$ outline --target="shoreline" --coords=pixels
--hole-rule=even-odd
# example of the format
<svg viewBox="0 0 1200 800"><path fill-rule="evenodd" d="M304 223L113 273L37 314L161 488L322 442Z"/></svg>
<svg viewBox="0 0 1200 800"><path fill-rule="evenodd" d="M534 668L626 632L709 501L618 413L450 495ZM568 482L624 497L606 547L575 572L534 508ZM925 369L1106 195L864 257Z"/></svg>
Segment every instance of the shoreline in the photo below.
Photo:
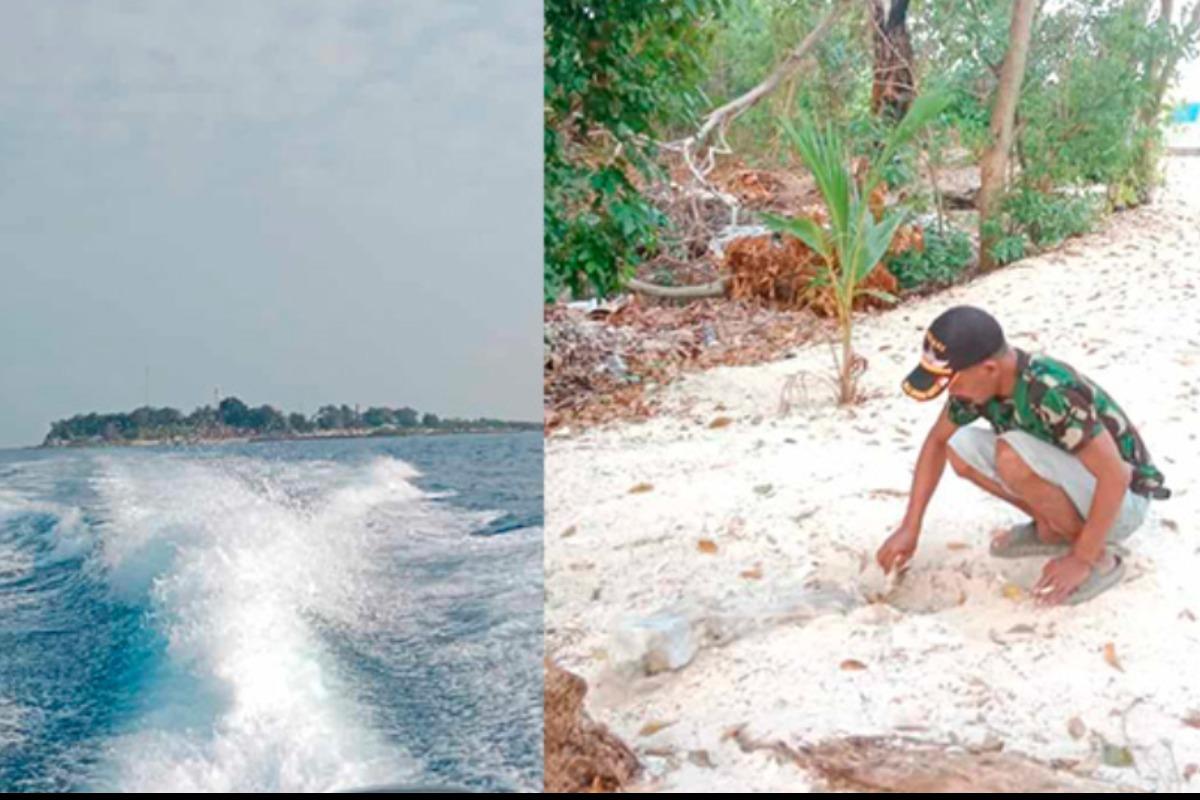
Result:
<svg viewBox="0 0 1200 800"><path fill-rule="evenodd" d="M386 438L401 438L417 436L441 436L516 433L542 431L542 423L515 423L510 427L498 427L443 430L431 428L419 428L411 430L384 430L356 431L348 429L308 434L256 435L251 436L232 434L228 436L166 439L141 439L114 441L67 442L56 444L42 444L11 448L17 450L54 450L87 449L111 447L123 448L136 447L188 447L233 444L253 444L270 442Z"/></svg>

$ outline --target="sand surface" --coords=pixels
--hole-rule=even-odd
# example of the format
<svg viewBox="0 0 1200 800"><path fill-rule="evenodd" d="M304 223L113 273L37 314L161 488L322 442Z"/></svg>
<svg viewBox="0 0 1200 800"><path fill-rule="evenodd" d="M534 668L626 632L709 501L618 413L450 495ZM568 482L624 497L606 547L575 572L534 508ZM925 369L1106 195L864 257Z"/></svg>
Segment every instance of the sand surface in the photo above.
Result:
<svg viewBox="0 0 1200 800"><path fill-rule="evenodd" d="M1113 217L1099 231L955 290L859 319L855 348L870 362L862 383L870 400L851 410L834 408L817 376L830 374L830 350L814 344L777 363L696 373L661 390L668 412L648 422L553 436L546 442L546 652L590 681L589 712L634 746L649 769L646 787L669 791L801 791L818 786L814 776L781 758L737 744L748 739L800 746L849 735L898 737L1077 763L1076 772L1160 792L1200 786L1200 776L1188 780L1200 758L1200 493L1193 486L1200 464L1200 158L1178 158L1168 165L1169 184L1152 206ZM1000 561L987 555L987 532L1021 516L947 472L928 512L919 549L906 580L890 590L872 555L903 517L915 456L942 403L917 404L898 388L918 354L923 327L947 305L978 304L997 315L1014 345L1064 358L1105 387L1132 416L1175 496L1152 504L1148 522L1128 541L1133 553L1125 583L1080 607L1041 608L1027 597L1044 560ZM633 620L663 613L685 618L708 640L686 667L650 677L635 674L618 633ZM1129 748L1133 767L1105 765L1103 745Z"/></svg>

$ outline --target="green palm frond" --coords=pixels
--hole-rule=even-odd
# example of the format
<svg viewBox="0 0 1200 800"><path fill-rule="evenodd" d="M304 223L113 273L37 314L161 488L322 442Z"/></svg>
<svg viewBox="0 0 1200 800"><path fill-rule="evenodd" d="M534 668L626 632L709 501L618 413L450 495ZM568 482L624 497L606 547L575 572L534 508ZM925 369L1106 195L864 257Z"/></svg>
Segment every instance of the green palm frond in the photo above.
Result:
<svg viewBox="0 0 1200 800"><path fill-rule="evenodd" d="M787 218L764 212L763 217L768 226L773 230L788 233L800 239L805 245L828 261L832 251L827 231L814 220L807 217Z"/></svg>
<svg viewBox="0 0 1200 800"><path fill-rule="evenodd" d="M952 100L952 96L949 92L940 91L923 94L914 99L903 119L892 132L879 155L875 158L866 179L864 191L868 193L881 179L882 170L892 159L898 149L911 140L946 108Z"/></svg>

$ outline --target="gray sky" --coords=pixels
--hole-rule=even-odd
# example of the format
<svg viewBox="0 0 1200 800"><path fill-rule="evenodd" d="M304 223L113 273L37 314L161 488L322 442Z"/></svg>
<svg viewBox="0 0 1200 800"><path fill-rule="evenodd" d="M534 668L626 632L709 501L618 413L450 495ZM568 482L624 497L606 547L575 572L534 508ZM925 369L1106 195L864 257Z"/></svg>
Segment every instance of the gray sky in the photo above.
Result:
<svg viewBox="0 0 1200 800"><path fill-rule="evenodd" d="M6 0L0 7L0 446L37 443L52 420L79 412L129 410L145 402L145 368L150 367L150 402L189 410L211 400L215 386L248 402L310 412L323 403L406 405L440 414L538 419L541 413L541 4L535 0L93 0Z"/></svg>

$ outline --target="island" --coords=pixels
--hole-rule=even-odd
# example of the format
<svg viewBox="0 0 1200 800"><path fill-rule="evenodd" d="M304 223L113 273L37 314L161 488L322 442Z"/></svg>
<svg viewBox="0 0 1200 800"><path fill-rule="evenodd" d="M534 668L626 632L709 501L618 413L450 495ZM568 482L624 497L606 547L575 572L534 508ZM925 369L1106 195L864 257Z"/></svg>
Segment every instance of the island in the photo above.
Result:
<svg viewBox="0 0 1200 800"><path fill-rule="evenodd" d="M186 415L177 409L144 406L127 413L86 413L53 422L41 447L179 444L208 444L212 443L377 436L394 436L460 433L491 433L542 430L542 423L481 418L476 419L444 418L410 408L371 407L363 411L347 405L324 405L311 417L298 412L286 413L269 405L251 407L236 397L225 397L215 406L205 405Z"/></svg>

